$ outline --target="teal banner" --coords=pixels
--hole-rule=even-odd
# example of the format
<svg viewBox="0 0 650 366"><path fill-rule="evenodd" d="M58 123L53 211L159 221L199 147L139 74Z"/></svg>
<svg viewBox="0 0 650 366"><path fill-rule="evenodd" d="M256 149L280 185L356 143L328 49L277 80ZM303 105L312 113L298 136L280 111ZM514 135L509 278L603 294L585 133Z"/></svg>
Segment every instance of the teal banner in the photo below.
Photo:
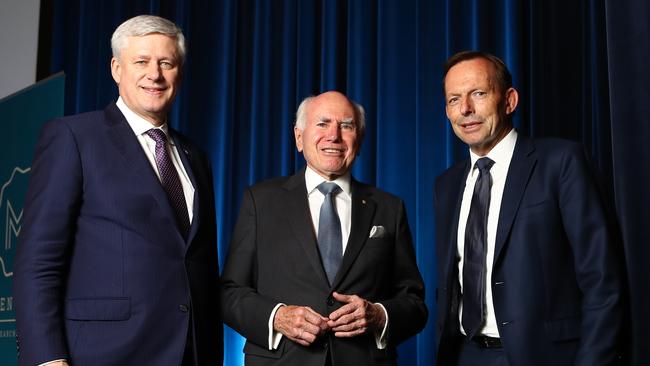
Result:
<svg viewBox="0 0 650 366"><path fill-rule="evenodd" d="M15 315L12 291L13 269L13 261L17 240L20 234L24 200L27 188L35 144L43 124L49 120L63 115L65 76L60 73L0 100L0 174L0 365L17 365L15 333L16 333Z"/></svg>

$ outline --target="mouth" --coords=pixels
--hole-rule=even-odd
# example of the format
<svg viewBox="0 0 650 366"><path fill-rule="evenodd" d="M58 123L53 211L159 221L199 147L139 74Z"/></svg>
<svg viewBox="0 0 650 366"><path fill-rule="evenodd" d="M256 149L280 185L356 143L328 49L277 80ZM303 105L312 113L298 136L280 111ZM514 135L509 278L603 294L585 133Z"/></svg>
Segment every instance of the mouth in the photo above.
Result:
<svg viewBox="0 0 650 366"><path fill-rule="evenodd" d="M326 148L322 148L319 150L327 155L333 155L338 156L344 154L345 150L346 149L340 148L332 147L328 147Z"/></svg>
<svg viewBox="0 0 650 366"><path fill-rule="evenodd" d="M468 122L460 123L459 125L463 130L470 131L470 132L476 130L480 128L480 126L484 123L481 121L472 121Z"/></svg>
<svg viewBox="0 0 650 366"><path fill-rule="evenodd" d="M164 87L146 87L142 86L141 89L146 93L152 95L161 95L167 89Z"/></svg>

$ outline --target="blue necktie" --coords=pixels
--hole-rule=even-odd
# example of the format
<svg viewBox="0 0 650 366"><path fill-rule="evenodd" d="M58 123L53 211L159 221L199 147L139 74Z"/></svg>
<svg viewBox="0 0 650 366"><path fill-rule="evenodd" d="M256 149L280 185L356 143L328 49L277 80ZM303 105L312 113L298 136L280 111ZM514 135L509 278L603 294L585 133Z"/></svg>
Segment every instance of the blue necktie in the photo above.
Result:
<svg viewBox="0 0 650 366"><path fill-rule="evenodd" d="M171 160L166 146L167 142L167 138L164 132L159 129L151 129L145 132L156 142L155 151L155 160L159 172L162 185L166 193L170 203L175 213L177 222L180 230L184 237L186 237L190 226L188 209L180 179L177 171Z"/></svg>
<svg viewBox="0 0 650 366"><path fill-rule="evenodd" d="M492 180L489 172L494 162L486 157L476 160L476 166L479 170L479 174L475 184L465 234L463 274L463 304L462 325L467 335L470 339L476 335L485 323L485 286L487 239L487 226Z"/></svg>
<svg viewBox="0 0 650 366"><path fill-rule="evenodd" d="M320 192L325 195L323 203L320 209L318 236L318 246L325 271L330 285L333 283L340 265L342 256L342 237L340 220L334 202L334 195L342 190L336 183L324 182L317 187Z"/></svg>

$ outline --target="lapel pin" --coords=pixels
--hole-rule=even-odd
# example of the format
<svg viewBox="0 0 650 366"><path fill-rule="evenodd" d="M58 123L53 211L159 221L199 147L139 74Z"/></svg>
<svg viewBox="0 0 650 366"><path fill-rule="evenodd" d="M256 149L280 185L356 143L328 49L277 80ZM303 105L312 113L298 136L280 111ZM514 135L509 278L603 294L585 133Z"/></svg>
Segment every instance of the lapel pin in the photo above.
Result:
<svg viewBox="0 0 650 366"><path fill-rule="evenodd" d="M366 200L364 199L362 199L362 204L366 205L364 204L366 204Z"/></svg>

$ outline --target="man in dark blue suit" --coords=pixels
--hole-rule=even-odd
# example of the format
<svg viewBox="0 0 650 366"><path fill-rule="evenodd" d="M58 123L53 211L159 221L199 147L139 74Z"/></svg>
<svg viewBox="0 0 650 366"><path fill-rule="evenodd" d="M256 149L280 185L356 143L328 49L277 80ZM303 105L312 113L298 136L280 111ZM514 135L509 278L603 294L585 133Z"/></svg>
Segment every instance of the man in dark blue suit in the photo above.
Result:
<svg viewBox="0 0 650 366"><path fill-rule="evenodd" d="M111 40L113 55L111 66L112 75L119 88L119 99L104 110L59 119L46 124L37 145L25 207L25 220L16 254L14 286L20 365L221 365L222 341L218 294L218 269L214 202L211 169L205 154L167 125L167 115L178 89L185 52L184 38L179 28L168 20L153 16L139 16L126 21L116 29Z"/></svg>
<svg viewBox="0 0 650 366"><path fill-rule="evenodd" d="M460 52L446 62L444 84L447 116L456 135L470 147L470 158L453 166L438 178L435 189L438 273L437 300L437 359L439 365L608 365L617 363L616 343L621 328L619 271L612 246L612 234L603 205L582 148L577 144L556 139L530 139L517 134L510 121L519 100L509 72L501 59L482 52Z"/></svg>

